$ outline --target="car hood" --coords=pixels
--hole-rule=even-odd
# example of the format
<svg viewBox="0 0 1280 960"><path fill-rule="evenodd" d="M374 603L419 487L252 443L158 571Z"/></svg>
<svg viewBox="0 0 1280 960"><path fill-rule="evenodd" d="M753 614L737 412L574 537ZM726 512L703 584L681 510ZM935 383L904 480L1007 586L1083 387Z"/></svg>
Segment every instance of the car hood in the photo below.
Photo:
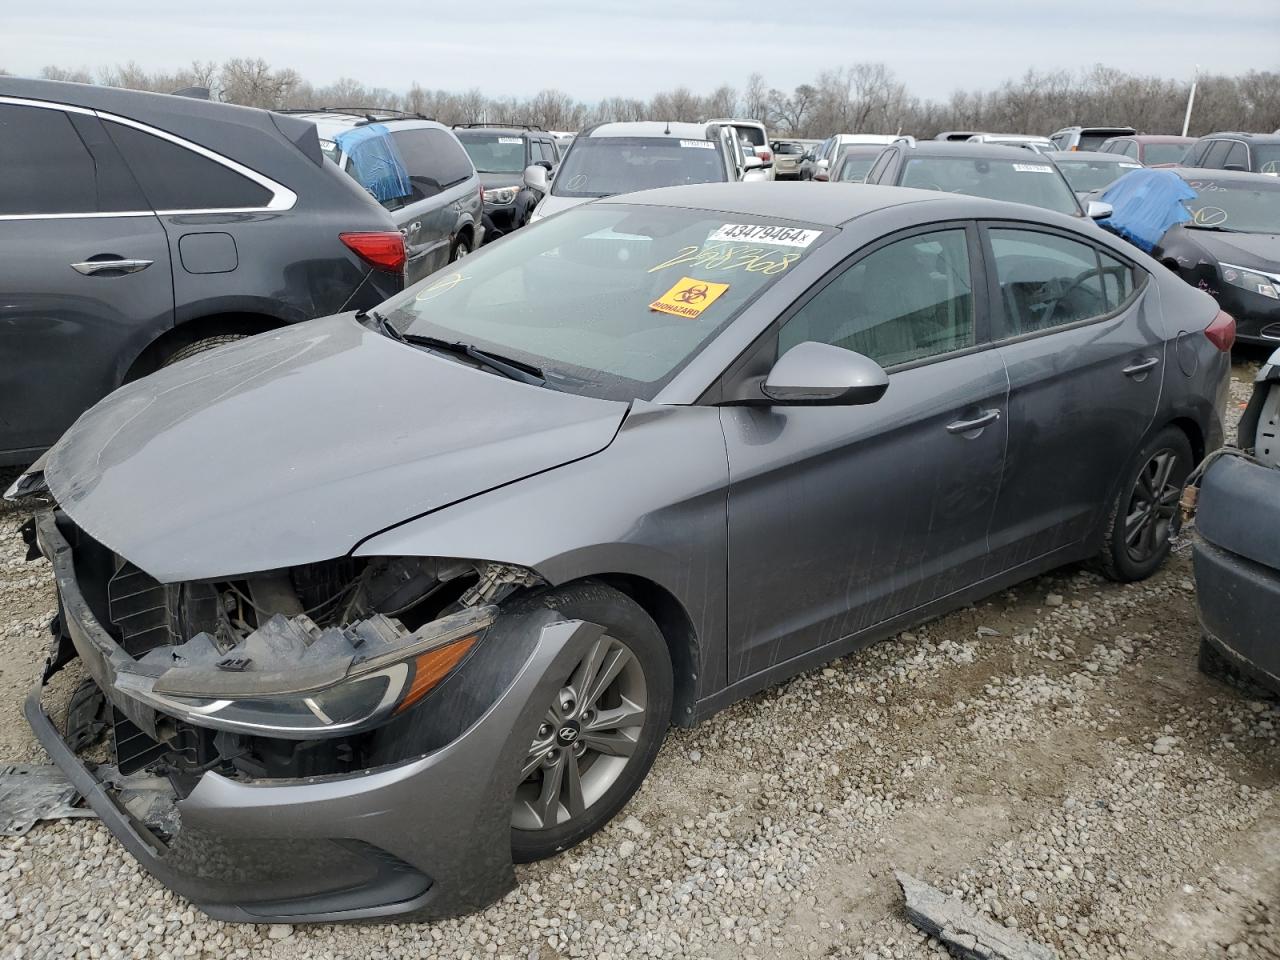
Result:
<svg viewBox="0 0 1280 960"><path fill-rule="evenodd" d="M122 388L86 412L51 450L45 466L46 481L61 507L83 531L162 582L240 575L343 556L371 534L471 496L598 452L610 444L629 407L625 403L582 397L518 382L388 339L345 314L296 325L193 357Z"/></svg>
<svg viewBox="0 0 1280 960"><path fill-rule="evenodd" d="M1190 230L1197 244L1216 259L1242 267L1253 268L1272 273L1280 271L1280 234L1250 234L1214 233L1203 230Z"/></svg>
<svg viewBox="0 0 1280 960"><path fill-rule="evenodd" d="M523 185L523 173L498 173L480 172L478 175L481 183L485 189L496 189L504 187Z"/></svg>
<svg viewBox="0 0 1280 960"><path fill-rule="evenodd" d="M546 217L570 208L589 202L593 198L576 198L562 197L547 193L536 206L535 211L539 217Z"/></svg>

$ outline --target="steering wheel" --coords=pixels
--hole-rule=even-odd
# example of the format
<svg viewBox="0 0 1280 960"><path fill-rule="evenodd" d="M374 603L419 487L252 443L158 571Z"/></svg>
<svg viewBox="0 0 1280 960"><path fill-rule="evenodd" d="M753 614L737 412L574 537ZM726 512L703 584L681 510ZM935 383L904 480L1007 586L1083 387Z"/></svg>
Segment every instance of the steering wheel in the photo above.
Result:
<svg viewBox="0 0 1280 960"><path fill-rule="evenodd" d="M1097 267L1082 274L1061 289L1045 312L1042 322L1044 327L1053 327L1053 319L1061 304L1066 301L1080 288L1087 282L1096 278L1101 284L1102 280L1101 272ZM1105 294L1102 299L1105 305Z"/></svg>

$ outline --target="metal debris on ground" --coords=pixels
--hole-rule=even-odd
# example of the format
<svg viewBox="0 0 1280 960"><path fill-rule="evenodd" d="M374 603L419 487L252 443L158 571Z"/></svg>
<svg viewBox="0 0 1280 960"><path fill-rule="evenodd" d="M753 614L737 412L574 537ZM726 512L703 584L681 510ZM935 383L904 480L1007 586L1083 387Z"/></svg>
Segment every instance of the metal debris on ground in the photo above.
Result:
<svg viewBox="0 0 1280 960"><path fill-rule="evenodd" d="M939 890L900 871L894 873L904 893L907 917L917 927L942 942L952 955L963 960L1057 960L1058 954L1053 949L1029 939L1022 934L980 914L955 897L948 897Z"/></svg>
<svg viewBox="0 0 1280 960"><path fill-rule="evenodd" d="M55 765L7 765L0 768L0 836L21 836L26 834L37 821L73 817L90 817L96 814L89 808L76 806L80 799L77 791Z"/></svg>

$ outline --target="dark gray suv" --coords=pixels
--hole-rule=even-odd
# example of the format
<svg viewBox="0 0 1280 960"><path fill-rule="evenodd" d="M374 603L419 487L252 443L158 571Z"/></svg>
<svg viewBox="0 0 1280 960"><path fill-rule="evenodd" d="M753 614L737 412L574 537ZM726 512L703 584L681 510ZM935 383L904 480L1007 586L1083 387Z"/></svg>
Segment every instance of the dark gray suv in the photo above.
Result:
<svg viewBox="0 0 1280 960"><path fill-rule="evenodd" d="M0 83L0 286L0 464L30 462L61 435L84 409L123 383L209 346L322 315L372 306L403 286L404 245L388 213L323 157L313 124L260 110L172 96L83 85L2 77Z"/></svg>

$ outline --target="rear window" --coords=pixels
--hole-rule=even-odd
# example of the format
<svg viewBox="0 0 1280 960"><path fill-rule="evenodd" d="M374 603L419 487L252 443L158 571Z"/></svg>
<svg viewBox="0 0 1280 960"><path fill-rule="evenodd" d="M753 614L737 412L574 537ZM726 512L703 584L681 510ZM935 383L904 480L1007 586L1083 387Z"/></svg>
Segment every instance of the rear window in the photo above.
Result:
<svg viewBox="0 0 1280 960"><path fill-rule="evenodd" d="M1082 151L1096 151L1107 140L1116 134L1109 132L1095 134L1091 133L1082 133L1079 138L1078 149Z"/></svg>
<svg viewBox="0 0 1280 960"><path fill-rule="evenodd" d="M908 160L901 182L902 186L930 189L1027 204L1067 214L1079 214L1079 206L1070 188L1050 161L1029 152L1025 161L964 157L914 157Z"/></svg>
<svg viewBox="0 0 1280 960"><path fill-rule="evenodd" d="M221 164L176 143L120 123L106 122L106 127L154 209L161 212L172 211L239 209L260 209L267 206L273 197L270 190Z"/></svg>
<svg viewBox="0 0 1280 960"><path fill-rule="evenodd" d="M667 186L726 181L728 177L722 155L715 142L664 137L658 138L591 137L577 140L563 160L552 187L552 195L573 198L594 198Z"/></svg>
<svg viewBox="0 0 1280 960"><path fill-rule="evenodd" d="M526 165L525 141L523 137L514 135L459 133L459 139L478 172L483 173L521 173Z"/></svg>
<svg viewBox="0 0 1280 960"><path fill-rule="evenodd" d="M740 138L745 142L750 144L755 147L764 146L766 142L764 131L756 127L752 126L743 125L741 126L735 126Z"/></svg>
<svg viewBox="0 0 1280 960"><path fill-rule="evenodd" d="M800 155L804 153L804 149L802 145L795 143L778 142L774 146L775 152L782 155Z"/></svg>
<svg viewBox="0 0 1280 960"><path fill-rule="evenodd" d="M444 130L429 128L392 129L391 136L403 159L413 191L406 202L413 202L430 197L469 178L473 171L472 163L456 139Z"/></svg>
<svg viewBox="0 0 1280 960"><path fill-rule="evenodd" d="M882 151L877 149L853 151L841 155L834 179L840 182L865 182L869 172Z"/></svg>
<svg viewBox="0 0 1280 960"><path fill-rule="evenodd" d="M1146 145L1143 149L1143 159L1145 164L1149 165L1181 162L1187 152L1188 146L1184 144L1166 144L1155 143Z"/></svg>

